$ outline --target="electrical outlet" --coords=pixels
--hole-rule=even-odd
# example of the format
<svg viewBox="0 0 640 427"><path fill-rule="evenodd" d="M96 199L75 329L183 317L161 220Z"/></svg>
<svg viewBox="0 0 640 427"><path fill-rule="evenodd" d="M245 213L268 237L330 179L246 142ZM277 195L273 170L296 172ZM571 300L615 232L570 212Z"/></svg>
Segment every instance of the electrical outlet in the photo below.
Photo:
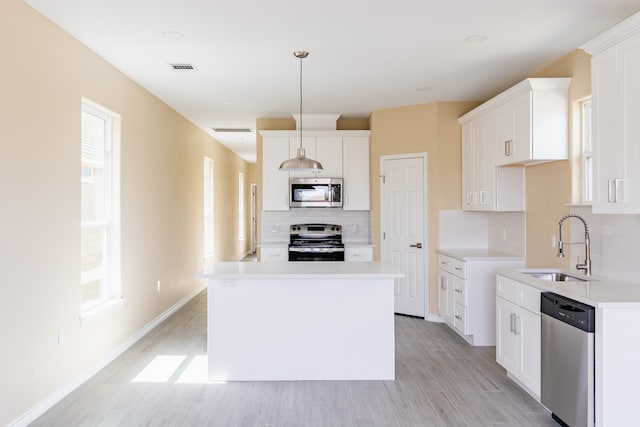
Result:
<svg viewBox="0 0 640 427"><path fill-rule="evenodd" d="M58 329L58 345L63 345L65 340L65 331L64 327L62 327Z"/></svg>
<svg viewBox="0 0 640 427"><path fill-rule="evenodd" d="M551 247L554 248L556 247L556 236L557 235L553 234L551 236Z"/></svg>
<svg viewBox="0 0 640 427"><path fill-rule="evenodd" d="M158 292L160 291L161 287L161 281L159 280L157 280L156 288Z"/></svg>
<svg viewBox="0 0 640 427"><path fill-rule="evenodd" d="M506 241L506 228L502 228L502 240L505 241Z"/></svg>

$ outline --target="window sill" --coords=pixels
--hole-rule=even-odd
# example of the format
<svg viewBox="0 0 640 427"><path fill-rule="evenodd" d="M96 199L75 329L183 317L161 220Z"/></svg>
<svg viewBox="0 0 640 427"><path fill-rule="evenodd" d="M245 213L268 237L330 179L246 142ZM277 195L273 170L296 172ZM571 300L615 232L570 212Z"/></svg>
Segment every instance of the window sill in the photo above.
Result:
<svg viewBox="0 0 640 427"><path fill-rule="evenodd" d="M81 311L80 318L80 325L83 326L91 321L104 315L112 311L123 304L123 298L117 298L108 300L96 306L86 310Z"/></svg>

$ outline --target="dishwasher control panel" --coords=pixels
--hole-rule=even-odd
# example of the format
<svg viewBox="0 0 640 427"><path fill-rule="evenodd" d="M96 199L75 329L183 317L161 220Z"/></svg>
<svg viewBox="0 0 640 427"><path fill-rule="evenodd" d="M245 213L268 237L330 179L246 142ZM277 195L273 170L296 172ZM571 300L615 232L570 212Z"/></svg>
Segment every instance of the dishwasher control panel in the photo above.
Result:
<svg viewBox="0 0 640 427"><path fill-rule="evenodd" d="M543 292L541 295L541 313L548 315L552 317L586 332L595 332L595 308L585 304L565 297L551 292Z"/></svg>

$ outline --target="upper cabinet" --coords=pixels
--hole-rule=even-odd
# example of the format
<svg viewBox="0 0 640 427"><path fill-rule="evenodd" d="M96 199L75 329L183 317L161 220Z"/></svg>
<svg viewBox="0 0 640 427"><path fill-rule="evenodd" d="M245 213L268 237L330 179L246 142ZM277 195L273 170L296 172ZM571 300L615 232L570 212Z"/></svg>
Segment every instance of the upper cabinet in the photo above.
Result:
<svg viewBox="0 0 640 427"><path fill-rule="evenodd" d="M509 211L523 211L525 207L525 172L522 166L557 160L568 159L568 88L571 78L537 78L528 79L497 96L459 118L462 128L462 205L465 210Z"/></svg>
<svg viewBox="0 0 640 427"><path fill-rule="evenodd" d="M568 89L570 82L570 78L540 78L526 80L490 101L500 103L495 108L497 116L497 133L496 141L498 148L497 165L526 164L533 164L551 161L568 159Z"/></svg>
<svg viewBox="0 0 640 427"><path fill-rule="evenodd" d="M635 15L581 47L592 56L592 103L593 137L593 213L613 213L636 214L640 213L640 118L640 15Z"/></svg>
<svg viewBox="0 0 640 427"><path fill-rule="evenodd" d="M342 140L342 148L343 184L344 182L343 197L343 210L370 210L369 150L369 136L344 136Z"/></svg>
<svg viewBox="0 0 640 427"><path fill-rule="evenodd" d="M303 131L302 144L306 156L320 162L323 166L323 170L318 172L298 171L285 172L279 170L280 162L295 157L300 146L300 132L292 130L276 130L272 131L260 131L262 138L262 205L264 211L289 211L289 178L310 177L343 178L343 210L369 210L369 139L370 131L359 130L343 131L333 130Z"/></svg>
<svg viewBox="0 0 640 427"><path fill-rule="evenodd" d="M323 165L323 170L317 172L305 171L290 171L290 178L313 178L317 177L336 178L343 178L342 155L342 137L338 136L306 136L306 132L303 136L303 141L302 146L305 150L305 155L309 158L319 161ZM290 137L290 158L296 157L298 148L300 147L300 136Z"/></svg>

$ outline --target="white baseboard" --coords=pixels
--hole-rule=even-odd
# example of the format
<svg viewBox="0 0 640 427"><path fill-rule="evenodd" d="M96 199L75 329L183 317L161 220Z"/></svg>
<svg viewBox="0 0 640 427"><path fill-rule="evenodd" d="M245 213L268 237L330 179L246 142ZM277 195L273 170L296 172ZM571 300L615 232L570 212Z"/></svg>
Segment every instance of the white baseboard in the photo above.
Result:
<svg viewBox="0 0 640 427"><path fill-rule="evenodd" d="M66 384L25 413L8 424L11 427L21 427L26 426L34 421L77 388L96 374L159 325L207 287L206 284L197 288L161 314L132 336L122 343L112 351L96 365Z"/></svg>
<svg viewBox="0 0 640 427"><path fill-rule="evenodd" d="M425 316L425 320L428 321L436 323L444 323L445 321L443 317L442 316L429 313Z"/></svg>

